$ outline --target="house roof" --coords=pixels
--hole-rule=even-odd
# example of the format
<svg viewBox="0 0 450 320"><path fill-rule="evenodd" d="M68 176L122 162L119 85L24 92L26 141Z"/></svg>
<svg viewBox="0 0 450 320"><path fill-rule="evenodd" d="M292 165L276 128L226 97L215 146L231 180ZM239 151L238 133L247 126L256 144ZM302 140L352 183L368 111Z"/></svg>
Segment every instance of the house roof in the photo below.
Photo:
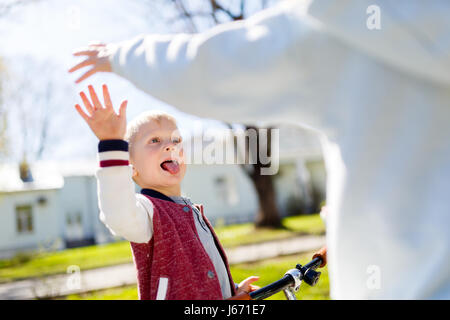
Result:
<svg viewBox="0 0 450 320"><path fill-rule="evenodd" d="M97 161L79 161L77 162L39 162L30 164L30 168L33 179L33 182L24 182L20 179L19 166L17 163L8 163L0 165L0 174L1 178L0 183L0 193L21 192L27 191L46 190L59 189L63 187L64 183L64 177L77 176L93 176L97 167Z"/></svg>

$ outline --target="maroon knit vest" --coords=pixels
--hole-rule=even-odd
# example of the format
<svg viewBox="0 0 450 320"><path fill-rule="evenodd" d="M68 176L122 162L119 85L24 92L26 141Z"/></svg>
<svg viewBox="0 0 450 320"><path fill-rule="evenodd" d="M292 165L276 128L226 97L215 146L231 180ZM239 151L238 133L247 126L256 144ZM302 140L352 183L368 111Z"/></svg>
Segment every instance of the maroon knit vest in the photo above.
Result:
<svg viewBox="0 0 450 320"><path fill-rule="evenodd" d="M193 217L192 209L188 206L152 197L146 195L151 201L154 207L153 218L153 237L148 243L131 243L133 258L137 271L139 299L144 300L155 300L160 286L165 281L164 287L168 290L163 290L163 299L172 300L219 300L223 299L220 286L215 269L198 236ZM214 238L217 247L227 269L232 295L236 293L225 253L211 225L204 215L202 205L196 205L199 209Z"/></svg>

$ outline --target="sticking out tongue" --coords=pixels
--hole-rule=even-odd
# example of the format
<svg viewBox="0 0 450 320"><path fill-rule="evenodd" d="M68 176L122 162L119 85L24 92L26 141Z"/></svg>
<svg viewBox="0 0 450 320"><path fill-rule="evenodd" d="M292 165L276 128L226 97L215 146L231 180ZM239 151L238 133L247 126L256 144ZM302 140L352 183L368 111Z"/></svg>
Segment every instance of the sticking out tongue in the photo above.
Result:
<svg viewBox="0 0 450 320"><path fill-rule="evenodd" d="M162 163L161 166L163 169L171 173L172 174L177 174L179 171L179 165L177 162L173 161L166 161Z"/></svg>

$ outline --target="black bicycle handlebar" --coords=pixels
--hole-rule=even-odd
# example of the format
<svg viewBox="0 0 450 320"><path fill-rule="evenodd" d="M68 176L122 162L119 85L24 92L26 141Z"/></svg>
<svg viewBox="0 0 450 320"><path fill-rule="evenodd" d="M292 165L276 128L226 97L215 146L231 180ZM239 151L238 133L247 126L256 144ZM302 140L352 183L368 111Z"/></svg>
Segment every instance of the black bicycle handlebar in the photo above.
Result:
<svg viewBox="0 0 450 320"><path fill-rule="evenodd" d="M294 284L295 280L291 275L287 274L284 277L268 285L249 293L250 296L252 300L262 300L277 293Z"/></svg>
<svg viewBox="0 0 450 320"><path fill-rule="evenodd" d="M326 247L324 247L314 254L313 259L304 266L297 264L295 269L289 270L281 279L261 288L249 293L241 293L228 299L231 300L262 300L279 292L286 289L296 291L299 287L302 280L311 286L316 285L321 273L314 271L318 268L324 267L327 261L326 252Z"/></svg>
<svg viewBox="0 0 450 320"><path fill-rule="evenodd" d="M311 269L314 270L318 268L322 263L322 259L318 257L311 260L310 262L303 266L303 268L307 269Z"/></svg>
<svg viewBox="0 0 450 320"><path fill-rule="evenodd" d="M287 287L295 285L296 279L290 274L285 274L281 279L261 288L249 293L250 298L253 300L261 300L273 295L287 288ZM310 285L314 286L318 280L320 273L315 271L322 263L322 259L318 257L312 260L304 266L297 264L296 267L300 272L300 279L298 280L303 280Z"/></svg>

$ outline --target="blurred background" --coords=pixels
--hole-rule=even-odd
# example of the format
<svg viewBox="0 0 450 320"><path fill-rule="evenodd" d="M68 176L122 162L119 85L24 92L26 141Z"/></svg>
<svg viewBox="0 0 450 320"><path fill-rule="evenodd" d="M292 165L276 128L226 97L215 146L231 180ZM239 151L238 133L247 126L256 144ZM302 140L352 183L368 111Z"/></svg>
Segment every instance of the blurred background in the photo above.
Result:
<svg viewBox="0 0 450 320"><path fill-rule="evenodd" d="M137 299L136 281L129 245L126 241L112 236L98 218L95 172L97 165L97 140L72 106L81 101L77 93L86 89L87 84L75 85L76 76L67 72L76 60L72 55L73 51L93 41L116 42L147 33L201 32L218 24L242 19L275 4L276 0L61 0L0 0L0 161L0 299ZM208 217L213 224L229 256L235 282L252 275L260 275L261 279L257 284L261 286L277 279L297 263L309 261L310 253L324 244L325 226L318 213L324 204L326 172L318 135L306 129L281 126L279 141L280 166L277 175L256 179L252 173L258 165L189 165L181 191L195 202L203 202ZM127 81L112 74L97 74L89 79L96 89L107 82L114 103L128 99L128 120L149 109L161 109L175 115L187 146L201 133L196 129L258 128L258 124L230 124L186 114L140 91ZM301 290L299 298L328 299L328 281L326 268L317 287ZM205 188L213 191L204 194ZM274 299L284 298L278 294Z"/></svg>

